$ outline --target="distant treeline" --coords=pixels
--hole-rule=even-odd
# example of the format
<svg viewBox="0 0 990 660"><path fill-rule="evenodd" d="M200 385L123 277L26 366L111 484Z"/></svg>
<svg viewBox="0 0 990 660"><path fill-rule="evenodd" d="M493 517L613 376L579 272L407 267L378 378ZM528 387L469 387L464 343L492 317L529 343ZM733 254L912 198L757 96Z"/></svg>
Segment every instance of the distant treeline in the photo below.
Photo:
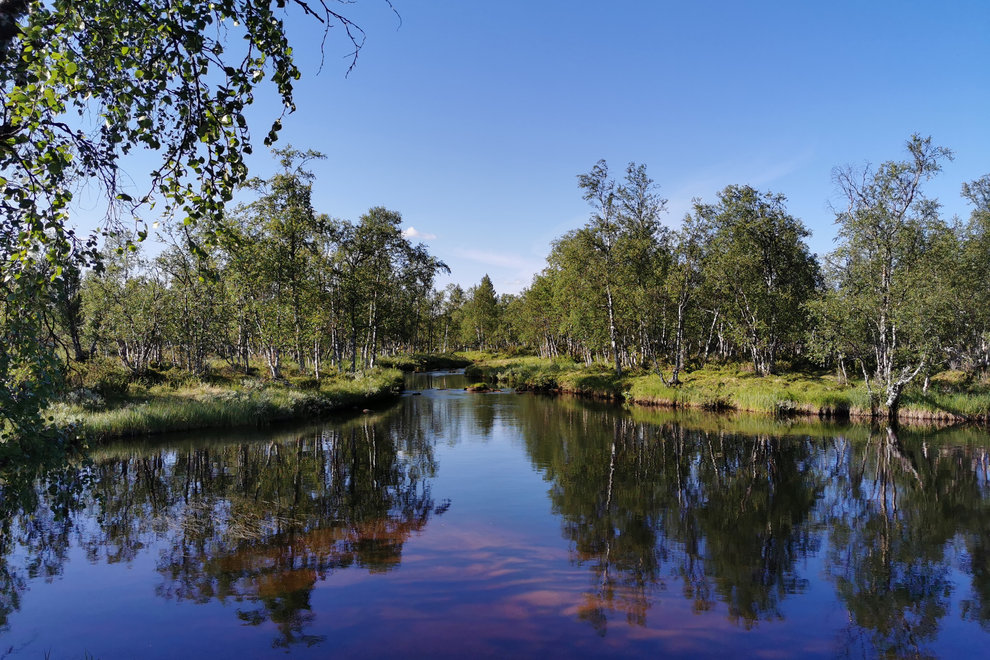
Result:
<svg viewBox="0 0 990 660"><path fill-rule="evenodd" d="M963 195L975 206L968 222L941 217L938 204L923 195L923 186L951 153L916 135L907 142L908 158L863 170L837 169L833 176L846 197L836 212L838 247L821 259L809 252L805 225L787 212L784 195L734 185L724 188L711 203L697 202L675 231L662 224L666 203L644 165L630 164L617 182L603 160L577 181L592 210L588 223L555 240L545 267L522 294L498 296L488 276L466 292L456 284L438 292L433 279L448 266L402 235L399 214L377 206L353 223L316 213L311 202L312 177L302 166L318 153L278 150L283 172L252 184L256 199L229 212L219 225L173 230L173 245L152 260L127 235L109 235L98 268L70 263L54 274L54 293L37 301L54 351L66 366L109 357L136 375L164 365L203 374L217 361L247 371L253 360L263 364L272 378L280 378L287 362L304 374L371 367L382 353L447 351L466 348L527 350L549 357L567 355L589 362L606 359L618 373L634 368L655 370L674 385L683 371L713 361L749 361L757 373L768 374L794 364L825 364L841 377L865 379L875 406L895 411L905 385L949 367L985 377L990 359L990 175L963 185Z"/></svg>

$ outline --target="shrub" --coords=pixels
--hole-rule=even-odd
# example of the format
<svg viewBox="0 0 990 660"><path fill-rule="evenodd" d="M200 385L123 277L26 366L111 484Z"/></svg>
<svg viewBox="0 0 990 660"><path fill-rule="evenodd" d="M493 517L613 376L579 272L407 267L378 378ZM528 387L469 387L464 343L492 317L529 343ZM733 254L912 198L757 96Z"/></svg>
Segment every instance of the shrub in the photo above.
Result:
<svg viewBox="0 0 990 660"><path fill-rule="evenodd" d="M203 382L195 373L176 367L166 367L156 366L148 369L136 377L136 381L149 386L160 385L174 389L176 389Z"/></svg>
<svg viewBox="0 0 990 660"><path fill-rule="evenodd" d="M797 413L798 409L797 402L789 399L780 399L775 402L775 414L780 417L787 417L792 416Z"/></svg>
<svg viewBox="0 0 990 660"><path fill-rule="evenodd" d="M105 398L119 397L126 394L128 385L131 379L131 373L122 366L116 360L108 359L93 359L84 364L80 377L80 384L83 389L89 390Z"/></svg>
<svg viewBox="0 0 990 660"><path fill-rule="evenodd" d="M558 388L558 384L555 376L549 373L538 373L531 378L529 382L530 388L535 391L550 391Z"/></svg>

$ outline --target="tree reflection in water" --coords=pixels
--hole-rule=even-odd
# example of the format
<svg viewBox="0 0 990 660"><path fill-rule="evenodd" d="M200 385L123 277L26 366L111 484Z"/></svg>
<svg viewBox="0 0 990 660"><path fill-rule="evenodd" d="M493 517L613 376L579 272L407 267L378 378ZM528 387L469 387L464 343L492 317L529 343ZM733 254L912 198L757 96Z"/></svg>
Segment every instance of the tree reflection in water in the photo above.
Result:
<svg viewBox="0 0 990 660"><path fill-rule="evenodd" d="M464 436L514 447L520 434L530 459L549 485L548 498L581 579L580 593L572 598L568 582L546 585L565 596L565 607L603 636L618 625L664 627L660 608L665 598L686 599L696 614L726 618L745 630L789 618L792 603L815 582L820 588L810 600L841 604L846 615L833 650L846 655L930 656L947 619L958 616L990 630L990 518L987 501L990 464L985 433L920 432L765 421L660 414L537 396L421 398L381 419L363 418L322 430L233 442L202 441L166 447L99 450L87 464L49 467L43 478L28 469L0 475L0 629L17 609L31 580L57 578L71 549L79 546L93 563L128 563L155 547L159 596L189 603L227 603L244 624L272 626L277 647L320 642L311 596L318 582L343 569L383 574L399 565L407 542L450 504L433 498L434 442L457 443ZM546 501L511 502L543 513Z"/></svg>
<svg viewBox="0 0 990 660"><path fill-rule="evenodd" d="M20 601L30 579L50 581L61 573L72 539L72 514L79 510L82 494L90 481L88 473L68 464L67 460L49 460L43 463L14 466L0 472L0 632L7 628L9 615L20 609ZM8 560L16 550L24 558L16 564Z"/></svg>
<svg viewBox="0 0 990 660"><path fill-rule="evenodd" d="M621 613L629 623L645 625L647 611L670 577L682 580L684 597L693 600L695 612L708 611L718 599L727 605L729 616L749 627L760 620L781 617L780 602L787 593L799 592L807 582L796 574L795 561L816 549L820 538L808 521L823 488L822 477L813 467L813 442L763 436L743 439L729 434L688 431L677 425L657 427L636 423L615 411L578 406L540 420L541 431L528 434L530 453L552 483L550 495L555 511L562 516L565 536L574 544L574 560L591 568L594 578L580 615L605 634L610 613Z"/></svg>
<svg viewBox="0 0 990 660"><path fill-rule="evenodd" d="M25 514L4 516L0 557L8 557L15 542L26 549L30 558L23 573L4 560L0 565L0 616L17 609L27 578L59 572L72 534L92 561L129 561L154 538L166 541L157 566L163 580L157 591L161 597L205 603L213 600L238 603L237 616L251 626L271 621L280 632L272 645L312 644L323 639L306 631L313 618L309 600L314 585L336 570L352 567L374 572L387 572L400 563L404 543L450 504L433 500L429 483L436 469L430 444L419 442L424 436L403 433L401 425L384 427L361 419L343 427L263 442L220 444L99 457L90 467L50 473L42 487L20 489L29 500L16 505ZM74 518L84 512L94 517L97 525L74 525Z"/></svg>
<svg viewBox="0 0 990 660"><path fill-rule="evenodd" d="M974 470L974 457L982 464L987 453L984 448L939 447L889 428L871 434L859 451L849 455L847 493L841 498L846 512L829 520L830 542L828 568L838 594L849 611L850 625L842 641L853 654L869 648L888 656L928 657L926 646L935 639L942 619L948 614L953 587L949 571L953 539L960 538L971 544L986 538L979 530L986 513L987 482L985 470ZM974 600L964 601L963 612L972 611L965 602L983 602L987 593L980 579L982 571L972 571Z"/></svg>
<svg viewBox="0 0 990 660"><path fill-rule="evenodd" d="M573 403L552 407L542 405L525 432L530 457L551 484L549 495L577 564L588 566L592 578L579 614L604 635L612 618L619 615L632 625L646 625L648 612L675 579L698 614L722 606L728 618L747 628L784 616L783 601L821 576L802 574L803 559L824 554L827 576L849 613L849 624L839 643L848 654L924 655L948 612L953 586L950 576L958 539L966 546L970 561L955 562L972 577L972 597L962 599L962 615L989 628L990 600L990 536L986 525L988 459L985 444L970 446L933 441L931 435L852 427L846 435L736 434L720 430L689 430L678 424L639 424L614 409Z"/></svg>

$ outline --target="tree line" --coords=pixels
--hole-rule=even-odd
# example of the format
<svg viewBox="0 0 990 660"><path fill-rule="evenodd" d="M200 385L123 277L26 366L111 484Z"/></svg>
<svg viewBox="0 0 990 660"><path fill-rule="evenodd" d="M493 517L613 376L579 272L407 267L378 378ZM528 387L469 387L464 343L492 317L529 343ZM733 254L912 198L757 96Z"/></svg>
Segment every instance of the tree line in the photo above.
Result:
<svg viewBox="0 0 990 660"><path fill-rule="evenodd" d="M50 431L41 412L59 390L65 362L52 348L52 314L39 302L56 300L73 314L79 313L80 300L58 279L77 280L96 257L97 241L78 236L70 224L74 192L91 185L107 209L104 227L120 228L122 218L135 218L139 234L147 235L147 228L137 217L141 208L157 207L156 213L194 225L201 221L213 223L223 216L236 191L249 179L244 157L252 153L259 124L250 125L244 110L265 90L276 95L280 112L264 120L260 130L265 146L276 142L284 116L295 109L294 84L300 77L284 20L295 14L325 37L334 25L352 48L348 68L354 67L366 35L335 3L325 1L261 3L245 0L217 3L196 0L178 5L162 0L50 2L0 2L0 325L0 445L10 439L37 437ZM125 165L129 155L142 151L151 157L145 186L135 187ZM295 33L294 42L307 37Z"/></svg>
<svg viewBox="0 0 990 660"><path fill-rule="evenodd" d="M246 373L260 363L271 379L283 378L287 366L318 379L327 372L372 367L383 353L512 348L545 356L608 362L617 374L646 369L677 386L684 372L714 362L749 362L760 376L811 363L834 369L840 380L862 378L876 408L895 413L904 387L948 367L986 376L990 359L990 175L962 186L974 209L967 222L942 218L937 201L924 196L923 185L952 153L916 135L907 144L908 158L861 170L837 169L834 176L845 195L845 206L836 210L838 246L820 259L807 246L808 229L787 210L785 196L740 185L728 185L710 202L697 201L676 230L661 223L667 205L644 165L631 163L617 182L603 160L577 181L592 210L588 223L554 240L545 267L522 294L498 296L488 275L467 291L455 284L438 291L434 278L449 267L402 234L400 213L375 206L353 223L316 212L311 201L313 177L305 165L321 154L286 148L275 151L282 170L270 178L247 182L253 200L236 206L218 218L171 229L171 246L150 259L131 235L109 233L95 268L86 269L85 255L61 265L39 261L40 277L25 277L18 287L49 279L33 298L34 312L45 330L33 340L41 347L19 366L21 407L31 409L30 387L45 392L51 375L98 358L114 360L133 376L172 366L203 376L219 361ZM13 331L19 321L8 317L4 323Z"/></svg>
<svg viewBox="0 0 990 660"><path fill-rule="evenodd" d="M554 240L546 265L522 294L495 297L487 280L468 292L448 290L448 299L464 299L460 316L469 329L459 334L466 343L479 348L524 346L546 357L568 356L587 362L608 361L619 375L629 369L653 369L667 382L676 386L686 368L698 368L712 361L748 361L760 376L803 364L827 365L844 382L852 375L865 381L874 407L895 413L904 387L948 367L986 376L990 363L990 174L962 186L962 195L974 206L968 221L942 217L938 202L924 195L924 185L953 154L916 134L907 143L907 157L872 168L837 168L833 174L844 199L835 209L838 237L836 250L819 258L807 248L808 228L788 212L784 195L737 184L726 187L710 202L696 201L676 230L661 223L667 204L643 164L630 163L621 181L614 180L604 159L577 180L592 210L588 223Z"/></svg>
<svg viewBox="0 0 990 660"><path fill-rule="evenodd" d="M132 236L119 233L108 234L97 267L84 272L78 263L56 275L53 297L40 303L50 329L50 343L70 366L98 358L115 359L135 377L154 369L175 367L203 375L217 359L247 373L253 361L263 365L271 379L283 378L287 362L318 379L326 371L375 367L377 355L398 350L436 351L439 339L433 308L437 305L434 277L450 270L421 244L415 246L402 234L400 213L375 206L353 223L316 212L311 199L313 177L304 164L320 154L287 148L276 151L282 171L268 179L248 182L255 199L230 210L221 221L171 230L171 244L154 258L147 257Z"/></svg>

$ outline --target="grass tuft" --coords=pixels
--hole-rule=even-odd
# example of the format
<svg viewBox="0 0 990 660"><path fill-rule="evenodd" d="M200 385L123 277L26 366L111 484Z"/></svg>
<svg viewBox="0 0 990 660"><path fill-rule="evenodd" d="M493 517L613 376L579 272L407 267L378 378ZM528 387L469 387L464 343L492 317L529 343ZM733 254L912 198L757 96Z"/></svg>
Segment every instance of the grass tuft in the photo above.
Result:
<svg viewBox="0 0 990 660"><path fill-rule="evenodd" d="M345 374L321 379L315 386L308 381L298 388L288 384L266 383L253 379L244 379L238 384L219 386L200 382L174 389L169 386L148 386L132 383L123 398L94 409L91 399L85 398L81 402L70 399L54 405L49 411L58 425L74 424L85 437L101 440L109 438L198 429L261 426L280 421L318 417L336 411L346 409L397 394L402 388L402 373L393 369L376 369L353 376Z"/></svg>

